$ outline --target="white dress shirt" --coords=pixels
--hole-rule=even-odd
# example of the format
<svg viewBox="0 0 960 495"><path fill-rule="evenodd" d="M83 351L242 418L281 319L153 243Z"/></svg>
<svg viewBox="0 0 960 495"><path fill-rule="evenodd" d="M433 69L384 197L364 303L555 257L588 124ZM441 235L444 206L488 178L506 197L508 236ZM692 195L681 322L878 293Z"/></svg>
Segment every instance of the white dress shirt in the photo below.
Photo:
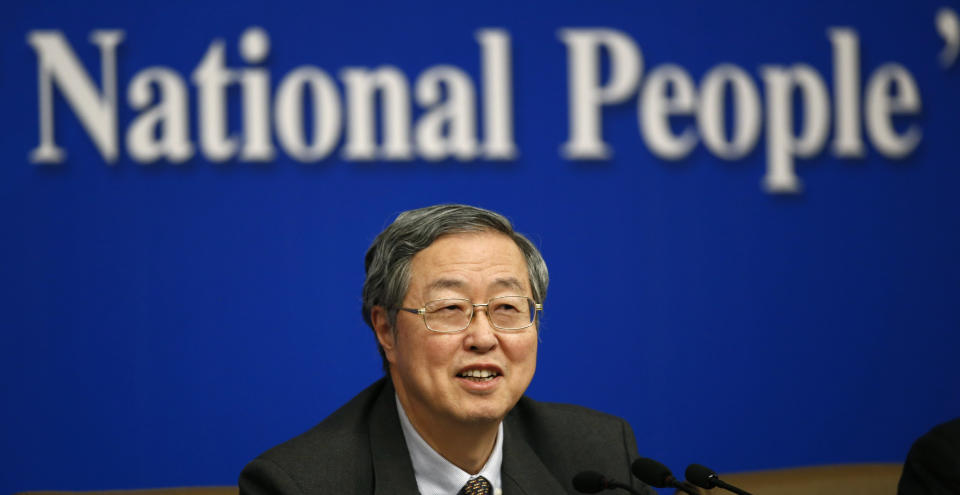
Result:
<svg viewBox="0 0 960 495"><path fill-rule="evenodd" d="M502 495L501 478L503 429L502 421L499 427L496 442L492 452L486 463L477 475L471 475L450 462L439 454L423 439L410 422L398 398L395 399L401 425L413 467L420 495L456 495L463 486L471 479L482 476L491 483L494 495Z"/></svg>

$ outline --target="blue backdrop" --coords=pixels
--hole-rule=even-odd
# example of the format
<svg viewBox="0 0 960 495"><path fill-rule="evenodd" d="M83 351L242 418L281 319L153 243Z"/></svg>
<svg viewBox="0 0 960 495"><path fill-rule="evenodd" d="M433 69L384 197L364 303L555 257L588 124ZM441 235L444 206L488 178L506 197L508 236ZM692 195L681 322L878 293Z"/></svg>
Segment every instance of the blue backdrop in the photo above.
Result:
<svg viewBox="0 0 960 495"><path fill-rule="evenodd" d="M536 377L527 393L540 400L577 403L625 417L634 426L641 454L662 460L676 472L695 461L725 472L830 463L902 461L913 439L937 423L960 415L960 263L960 168L955 154L960 128L960 68L951 54L959 42L955 1L618 2L373 2L362 0L341 3L225 2L13 2L0 20L0 394L0 492L34 489L95 489L234 483L242 466L261 451L312 426L382 374L373 336L359 317L364 251L399 211L441 202L469 203L502 212L541 247L551 273ZM414 88L430 67L457 67L474 87L475 115L464 113L482 147L490 141L487 108L508 108L513 156L449 156L433 162L414 144L410 159L354 159L345 149L353 121L344 69L394 67L410 85L411 130L432 110ZM306 143L333 128L314 120L340 107L339 133L325 154L304 163L278 135L282 120L265 111L271 159L249 160L237 152L216 160L199 135L219 118L239 144L252 142L242 85L225 85L223 113L204 121L195 70L222 41L225 71L260 70L268 76L269 106L280 107L279 85L300 66L311 65L329 77L336 101L305 90L298 106ZM671 63L688 76L699 96L712 69L726 63L743 70L759 104L756 142L729 160L705 144L702 118L684 109L680 82L643 101L652 76ZM190 157L142 162L130 130L166 91L153 79L150 104L132 104L132 81L148 68L162 66L181 81ZM571 81L580 73L562 29L584 34L613 33L640 55L637 78L619 96L602 91L630 61L594 38L596 92L576 94ZM571 156L561 150L579 121L571 107L591 94L611 157ZM507 100L486 98L483 53L477 32L485 28L508 41ZM831 28L846 28L858 39L854 99L839 97ZM665 157L642 112L673 100L667 128L674 137L691 132L696 142L678 157ZM89 40L96 29L123 33L115 48L116 111L109 111L101 46ZM802 191L764 188L774 150L790 155ZM798 77L804 69L822 80L786 92L786 107L776 107L775 73ZM737 96L729 90L719 106L728 142L749 111L733 112ZM46 118L64 158L36 161ZM66 68L76 59L96 91L71 100L67 88L82 87ZM93 93L103 98L97 124L86 124L78 105ZM837 151L841 119L859 136L859 152ZM242 57L241 37L251 31L250 54L270 41L266 58ZM177 123L171 119L144 134L147 141L174 133ZM385 107L374 111L378 144L387 138ZM806 144L777 144L775 133L784 127ZM808 128L827 104L822 140ZM597 298L615 302L607 312L587 312ZM836 114L849 101L857 102L856 118ZM893 63L900 78L883 79L881 68ZM97 143L94 134L116 139L112 146ZM910 103L911 80L920 104ZM52 105L44 118L44 91Z"/></svg>

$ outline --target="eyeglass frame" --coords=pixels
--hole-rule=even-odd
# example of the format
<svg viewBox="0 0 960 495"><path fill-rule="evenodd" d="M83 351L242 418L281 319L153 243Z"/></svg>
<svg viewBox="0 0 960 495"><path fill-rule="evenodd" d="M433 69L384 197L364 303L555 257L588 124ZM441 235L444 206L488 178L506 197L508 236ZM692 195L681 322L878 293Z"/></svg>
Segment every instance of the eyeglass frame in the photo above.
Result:
<svg viewBox="0 0 960 495"><path fill-rule="evenodd" d="M524 330L534 325L537 320L537 312L543 312L543 304L535 302L533 299L527 296L513 295L499 296L490 298L486 303L473 303L470 299L462 298L446 298L434 299L426 302L422 308L414 308L398 307L395 309L421 316L425 327L432 332L446 334L450 334L462 332L468 328L472 323L473 319L477 312L477 307L484 307L486 316L491 327L499 331L510 332ZM426 306L437 301L464 301L471 305L471 313L466 325L462 328L457 330L437 330L430 328L426 321ZM489 312L489 305L496 299L510 298L511 297L520 297L525 299L533 306L533 310L530 323L522 327L514 328L502 328L495 324Z"/></svg>

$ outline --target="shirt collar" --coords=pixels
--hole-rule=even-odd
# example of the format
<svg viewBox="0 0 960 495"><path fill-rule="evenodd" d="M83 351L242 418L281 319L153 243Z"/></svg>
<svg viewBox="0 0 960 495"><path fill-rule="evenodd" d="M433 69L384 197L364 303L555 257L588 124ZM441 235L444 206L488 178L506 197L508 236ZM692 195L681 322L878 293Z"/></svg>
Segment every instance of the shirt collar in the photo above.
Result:
<svg viewBox="0 0 960 495"><path fill-rule="evenodd" d="M413 467L420 495L454 495L472 478L482 476L490 482L496 495L501 493L501 476L503 433L503 423L499 425L496 442L492 452L486 463L477 475L471 475L450 462L434 450L420 435L409 420L397 396L395 397L399 418Z"/></svg>

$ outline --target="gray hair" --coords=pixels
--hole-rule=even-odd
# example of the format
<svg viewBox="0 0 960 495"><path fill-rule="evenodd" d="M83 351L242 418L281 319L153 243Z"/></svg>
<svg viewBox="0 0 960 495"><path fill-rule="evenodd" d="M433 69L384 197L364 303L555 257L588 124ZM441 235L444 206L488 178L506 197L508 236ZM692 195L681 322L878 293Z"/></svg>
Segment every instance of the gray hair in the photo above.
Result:
<svg viewBox="0 0 960 495"><path fill-rule="evenodd" d="M547 268L544 259L534 244L521 234L514 231L510 221L498 213L468 205L446 204L432 206L403 212L385 229L378 235L366 253L365 260L366 277L362 293L362 311L365 322L372 328L371 311L376 305L385 308L390 326L395 335L397 311L406 295L409 286L411 261L415 254L431 245L439 237L450 234L487 231L500 232L511 238L520 249L525 259L533 298L538 304L544 301L549 280ZM382 358L384 371L389 372L389 364L378 341L378 348Z"/></svg>

